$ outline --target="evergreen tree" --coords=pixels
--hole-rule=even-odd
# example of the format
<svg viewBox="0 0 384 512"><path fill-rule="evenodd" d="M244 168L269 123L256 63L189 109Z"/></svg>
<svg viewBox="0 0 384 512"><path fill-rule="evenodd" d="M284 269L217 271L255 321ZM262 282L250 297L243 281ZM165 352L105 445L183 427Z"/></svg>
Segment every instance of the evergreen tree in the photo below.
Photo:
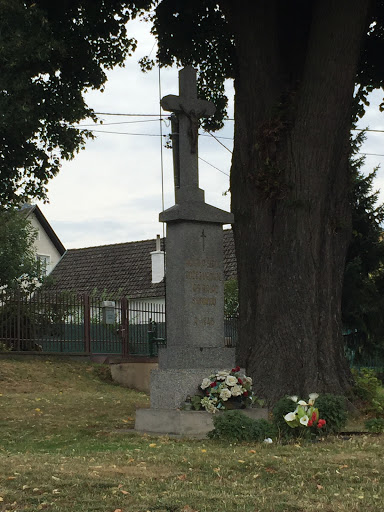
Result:
<svg viewBox="0 0 384 512"><path fill-rule="evenodd" d="M384 239L383 234L384 204L378 204L379 191L373 191L374 182L378 168L366 176L360 170L364 162L364 157L351 159L351 165L353 176L352 201L352 238L348 249L344 277L342 301L342 317L348 346L355 353L357 358L363 358L374 352L377 346L384 345ZM363 133L352 143L356 152L364 139Z"/></svg>

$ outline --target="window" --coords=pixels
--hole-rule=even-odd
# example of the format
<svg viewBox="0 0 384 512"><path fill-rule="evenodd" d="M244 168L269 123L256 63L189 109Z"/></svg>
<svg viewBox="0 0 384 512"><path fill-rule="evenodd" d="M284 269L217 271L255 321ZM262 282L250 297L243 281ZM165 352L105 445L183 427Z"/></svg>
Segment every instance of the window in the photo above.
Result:
<svg viewBox="0 0 384 512"><path fill-rule="evenodd" d="M50 256L37 254L37 256L36 256L39 263L40 271L42 276L46 276L49 272L50 258Z"/></svg>

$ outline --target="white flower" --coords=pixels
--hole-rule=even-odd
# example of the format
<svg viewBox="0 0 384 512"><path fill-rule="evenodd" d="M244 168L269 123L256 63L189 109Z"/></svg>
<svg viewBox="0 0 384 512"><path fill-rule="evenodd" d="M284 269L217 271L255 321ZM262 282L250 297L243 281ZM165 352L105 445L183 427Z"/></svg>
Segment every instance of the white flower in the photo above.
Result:
<svg viewBox="0 0 384 512"><path fill-rule="evenodd" d="M238 382L237 377L230 375L228 375L225 380L225 383L229 386L235 386L237 383Z"/></svg>
<svg viewBox="0 0 384 512"><path fill-rule="evenodd" d="M292 396L287 397L293 401L293 402L297 403L298 399L298 396L294 396L296 395Z"/></svg>
<svg viewBox="0 0 384 512"><path fill-rule="evenodd" d="M237 384L232 387L231 392L232 396L238 396L242 395L243 391L241 387L241 386L237 385Z"/></svg>
<svg viewBox="0 0 384 512"><path fill-rule="evenodd" d="M308 404L312 406L314 405L315 401L319 396L317 393L312 393L308 395L310 396L309 397Z"/></svg>
<svg viewBox="0 0 384 512"><path fill-rule="evenodd" d="M231 391L226 388L224 388L221 392L219 396L223 401L227 401L231 396Z"/></svg>
<svg viewBox="0 0 384 512"><path fill-rule="evenodd" d="M302 406L307 406L308 404L303 400L301 400L297 403Z"/></svg>
<svg viewBox="0 0 384 512"><path fill-rule="evenodd" d="M300 418L300 423L305 426L307 426L309 419L310 418L306 415L305 415Z"/></svg>
<svg viewBox="0 0 384 512"><path fill-rule="evenodd" d="M217 408L212 404L209 404L206 409L207 411L208 412L214 414L217 412Z"/></svg>
<svg viewBox="0 0 384 512"><path fill-rule="evenodd" d="M229 372L225 370L224 370L216 372L216 376L217 380L225 380L226 378L229 374Z"/></svg>
<svg viewBox="0 0 384 512"><path fill-rule="evenodd" d="M217 399L213 399L212 401L209 397L204 397L201 401L201 405L204 407L207 412L212 413L216 413L217 411L217 409L215 405L217 403Z"/></svg>
<svg viewBox="0 0 384 512"><path fill-rule="evenodd" d="M201 387L203 389L205 389L209 387L211 383L211 380L207 378L204 378L202 382Z"/></svg>
<svg viewBox="0 0 384 512"><path fill-rule="evenodd" d="M284 417L285 421L289 422L291 421L295 421L296 419L296 414L293 412L291 412L287 414Z"/></svg>
<svg viewBox="0 0 384 512"><path fill-rule="evenodd" d="M264 443L269 444L273 443L272 439L270 438L266 438L265 440L264 438Z"/></svg>
<svg viewBox="0 0 384 512"><path fill-rule="evenodd" d="M248 377L244 377L243 381L251 386L252 386L253 383L252 378Z"/></svg>

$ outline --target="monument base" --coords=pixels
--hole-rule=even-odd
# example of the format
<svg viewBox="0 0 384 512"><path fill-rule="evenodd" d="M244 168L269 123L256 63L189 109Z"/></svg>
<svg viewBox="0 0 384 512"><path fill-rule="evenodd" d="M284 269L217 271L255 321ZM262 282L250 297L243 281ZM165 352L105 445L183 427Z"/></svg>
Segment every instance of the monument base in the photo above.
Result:
<svg viewBox="0 0 384 512"><path fill-rule="evenodd" d="M136 409L135 431L152 434L175 435L190 437L197 437L204 438L209 431L213 430L213 415L205 411L192 411L161 409ZM268 409L264 408L256 408L252 409L243 409L238 411L252 419L268 419ZM224 412L216 414L226 414Z"/></svg>
<svg viewBox="0 0 384 512"><path fill-rule="evenodd" d="M180 409L186 400L188 396L192 396L199 393L199 386L204 379L217 372L217 368L210 368L170 369L159 369L151 371L150 397L151 409Z"/></svg>

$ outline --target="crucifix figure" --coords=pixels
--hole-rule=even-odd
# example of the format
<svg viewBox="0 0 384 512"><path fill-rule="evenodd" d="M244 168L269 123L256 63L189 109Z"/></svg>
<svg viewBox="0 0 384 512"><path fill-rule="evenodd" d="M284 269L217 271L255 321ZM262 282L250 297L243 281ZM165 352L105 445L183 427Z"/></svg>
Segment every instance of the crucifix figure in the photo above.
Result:
<svg viewBox="0 0 384 512"><path fill-rule="evenodd" d="M163 109L174 113L177 118L177 122L172 122L172 134L174 165L176 203L179 204L186 201L204 201L204 192L199 188L198 177L198 123L200 118L213 116L215 109L214 103L204 100L197 99L196 74L196 70L192 66L188 66L179 71L179 96L172 95L168 95L162 98L161 105Z"/></svg>

